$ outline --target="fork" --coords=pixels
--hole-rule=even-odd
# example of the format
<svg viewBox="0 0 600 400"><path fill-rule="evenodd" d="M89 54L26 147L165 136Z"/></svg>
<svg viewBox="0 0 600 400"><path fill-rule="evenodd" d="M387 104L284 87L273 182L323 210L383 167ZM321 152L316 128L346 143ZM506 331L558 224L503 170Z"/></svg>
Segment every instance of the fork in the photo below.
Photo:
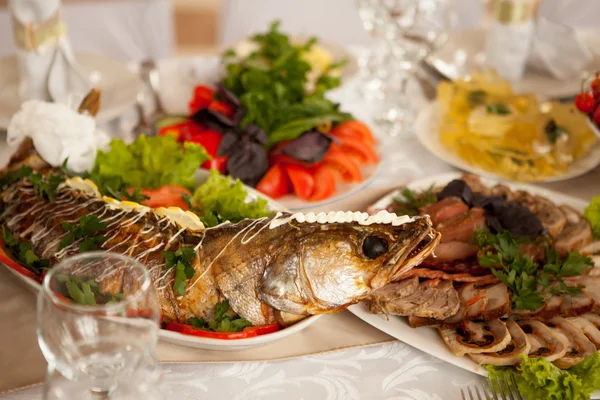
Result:
<svg viewBox="0 0 600 400"><path fill-rule="evenodd" d="M512 400L524 400L517 388L517 384L513 375L510 375L510 382L507 378L507 374L502 374L502 380L499 375L496 375L495 379L487 378L487 388L481 388L481 392L479 386L467 387L467 390L461 388L461 395L463 400Z"/></svg>

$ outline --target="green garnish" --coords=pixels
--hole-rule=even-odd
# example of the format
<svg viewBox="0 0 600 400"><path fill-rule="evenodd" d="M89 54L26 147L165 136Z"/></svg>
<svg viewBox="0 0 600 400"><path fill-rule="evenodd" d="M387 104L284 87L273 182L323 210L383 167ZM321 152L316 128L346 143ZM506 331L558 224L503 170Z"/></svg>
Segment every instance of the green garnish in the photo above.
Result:
<svg viewBox="0 0 600 400"><path fill-rule="evenodd" d="M340 122L351 119L352 115L339 111L339 105L325 98L325 92L341 84L339 79L331 74L334 69L339 68L341 64L331 65L316 81L314 91L307 93L306 86L311 66L303 59L303 55L317 40L313 38L302 46L293 45L289 37L279 31L279 22L274 22L267 33L254 35L251 39L258 45L258 49L243 60L227 59L226 73L222 83L238 97L246 113L241 122L242 127L253 122L263 128L269 137L269 146L283 140L294 139L324 122ZM227 51L227 57L235 54L231 51Z"/></svg>
<svg viewBox="0 0 600 400"><path fill-rule="evenodd" d="M192 325L194 328L217 332L241 332L244 328L252 325L249 321L236 315L231 316L227 314L230 309L229 302L227 299L222 302L217 304L215 310L215 314L213 320L209 322L207 322L202 318L193 317L188 320L188 324Z"/></svg>
<svg viewBox="0 0 600 400"><path fill-rule="evenodd" d="M507 115L511 113L510 109L504 104L502 103L496 103L494 104L488 104L486 108L488 113L488 114L503 115Z"/></svg>
<svg viewBox="0 0 600 400"><path fill-rule="evenodd" d="M210 177L207 181L198 187L193 196L194 202L199 205L202 212L201 219L205 226L210 227L215 226L225 221L238 222L246 218L255 219L265 217L273 214L264 198L258 198L252 202L246 202L248 194L244 188L242 182L238 180L233 181L231 177L225 177L219 174L217 170L212 170Z"/></svg>
<svg viewBox="0 0 600 400"><path fill-rule="evenodd" d="M183 296L186 292L187 284L187 280L192 278L195 274L195 270L192 265L192 261L196 257L196 253L192 248L181 246L176 252L164 251L163 254L165 258L165 268L169 269L174 267L176 269L173 289L177 293Z"/></svg>
<svg viewBox="0 0 600 400"><path fill-rule="evenodd" d="M548 122L544 128L544 132L548 140L551 144L555 144L560 136L564 135L568 135L568 132L562 127L557 125L553 119Z"/></svg>
<svg viewBox="0 0 600 400"><path fill-rule="evenodd" d="M189 209L189 211L199 214L201 212L201 208L200 208L194 204L192 196L189 195L185 193L181 193L181 199L186 203Z"/></svg>
<svg viewBox="0 0 600 400"><path fill-rule="evenodd" d="M470 92L467 96L467 99L469 103L470 107L473 107L484 103L487 97L487 93L485 91L481 90L475 90Z"/></svg>
<svg viewBox="0 0 600 400"><path fill-rule="evenodd" d="M139 203L150 198L150 197L142 193L140 188L135 188L130 195L128 191L122 191L123 197L126 201L127 200Z"/></svg>
<svg viewBox="0 0 600 400"><path fill-rule="evenodd" d="M45 259L41 259L33 252L31 242L20 241L3 225L1 236L2 240L7 248L12 252L19 262L22 265L26 267L36 274L39 275L43 269L49 267L49 260Z"/></svg>
<svg viewBox="0 0 600 400"><path fill-rule="evenodd" d="M478 260L481 266L490 268L492 274L505 284L510 292L513 308L518 309L536 310L544 304L543 294L547 292L554 294L575 294L580 292L582 287L568 286L562 278L579 275L586 268L592 264L592 260L574 251L569 253L566 258L561 259L555 249L546 249L544 260L539 265L527 255L522 255L520 245L532 241L527 238L515 238L507 230L497 234L493 234L486 229L476 230L474 241L481 249L489 249L484 253L479 255ZM543 291L538 290L538 284L542 285Z"/></svg>
<svg viewBox="0 0 600 400"><path fill-rule="evenodd" d="M522 355L523 362L516 369L509 367L485 366L493 382L498 375L503 382L503 375L507 373L507 378L510 383L510 375L514 376L520 393L523 398L530 399L571 400L587 400L595 390L600 389L600 352L596 352L577 365L566 370L561 370L550 362L541 357L532 358Z"/></svg>
<svg viewBox="0 0 600 400"><path fill-rule="evenodd" d="M112 294L102 292L99 285L91 278L72 275L59 275L55 278L65 286L57 290L62 293L67 297L79 304L87 305L108 304L117 300L121 300L125 297L122 293Z"/></svg>
<svg viewBox="0 0 600 400"><path fill-rule="evenodd" d="M119 139L111 140L109 152L98 151L93 171L85 176L91 180L98 186L101 193L120 199L124 198L139 202L146 197L137 189L131 195L127 194L126 188L142 188L154 189L169 184L180 185L192 191L196 185L194 174L199 165L210 158L203 147L195 143L187 142L182 145L171 135L148 137L141 135L133 143L127 144Z"/></svg>
<svg viewBox="0 0 600 400"><path fill-rule="evenodd" d="M399 214L410 215L410 216L419 214L419 209L424 206L438 202L432 186L427 189L419 193L416 192L407 187L401 189L400 194L401 192L402 197L397 197L393 199L394 202L395 212Z"/></svg>
<svg viewBox="0 0 600 400"><path fill-rule="evenodd" d="M64 181L64 179L62 176L53 174L43 175L40 173L32 173L29 178L34 187L35 192L37 196L45 200L54 201L56 197L58 185Z"/></svg>
<svg viewBox="0 0 600 400"><path fill-rule="evenodd" d="M592 229L593 235L595 239L600 239L600 196L595 196L587 207L584 211L583 216L590 222Z"/></svg>
<svg viewBox="0 0 600 400"><path fill-rule="evenodd" d="M59 245L59 250L60 250L73 244L76 240L80 240L79 247L81 252L96 250L107 240L107 237L103 235L95 235L97 232L106 228L106 224L99 220L96 216L90 215L80 217L78 224L74 225L64 222L61 225L63 229L67 232L66 236L62 239Z"/></svg>
<svg viewBox="0 0 600 400"><path fill-rule="evenodd" d="M17 181L21 179L29 176L33 173L33 169L29 167L25 166L21 166L18 170L14 171L8 171L0 177L0 188L4 188L4 187Z"/></svg>

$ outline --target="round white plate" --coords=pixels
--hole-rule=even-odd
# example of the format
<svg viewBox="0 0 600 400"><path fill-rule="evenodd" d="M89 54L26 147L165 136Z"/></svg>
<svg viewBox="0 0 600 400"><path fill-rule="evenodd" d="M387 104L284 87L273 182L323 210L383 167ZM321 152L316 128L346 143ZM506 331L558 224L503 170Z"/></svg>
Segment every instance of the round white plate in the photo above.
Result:
<svg viewBox="0 0 600 400"><path fill-rule="evenodd" d="M195 85L205 84L211 86L217 82L221 73L221 59L216 56L195 56L193 57L183 57L161 60L158 64L161 89L160 96L165 109L169 114L188 114L188 103L193 93ZM289 210L298 210L318 207L341 200L358 192L374 181L382 164L381 158L379 164L365 166L361 168L364 180L359 183L338 183L335 195L323 201L317 202L309 202L290 194L277 200ZM381 157L383 153L376 147L377 154Z"/></svg>
<svg viewBox="0 0 600 400"><path fill-rule="evenodd" d="M438 158L457 168L476 174L491 178L504 179L493 173L472 165L468 163L442 145L439 134L439 130L442 117L442 110L440 104L433 102L427 105L418 115L416 123L416 136L423 146ZM571 164L565 174L558 176L549 177L537 182L556 182L571 179L584 174L593 169L600 164L600 142L591 151Z"/></svg>
<svg viewBox="0 0 600 400"><path fill-rule="evenodd" d="M86 71L92 83L101 90L101 100L100 109L95 118L99 124L116 118L135 104L137 95L141 87L141 80L123 63L98 55L77 53L75 56L83 71ZM0 129L6 129L13 114L18 111L22 102L18 93L19 77L16 58L12 56L0 58Z"/></svg>
<svg viewBox="0 0 600 400"><path fill-rule="evenodd" d="M484 376L488 375L486 370L466 356L460 357L453 354L446 345L435 328L427 327L411 328L406 317L399 317L391 316L388 321L385 316L370 313L363 303L359 303L348 308L349 311L367 323L393 337L430 355L463 369ZM587 202L571 196L525 184L509 183L502 182L513 190L524 190L530 193L552 199L554 203L567 205L581 212L587 206ZM415 191L425 190L433 185L443 185L460 178L461 173L445 173L412 182L406 186ZM370 207L371 211L384 209L393 202L393 198L399 195L399 188L386 195ZM496 180L482 178L482 183L487 186L492 186L500 182ZM592 394L592 399L600 399L600 392L598 391Z"/></svg>
<svg viewBox="0 0 600 400"><path fill-rule="evenodd" d="M427 63L448 79L456 80L474 71L480 70L485 64L484 46L487 35L483 28L458 31L452 34L447 42L439 49L427 57ZM562 98L575 96L581 89L581 82L582 76L576 75L566 80L560 80L548 75L527 69L522 79L513 85L515 92L520 93L530 93L550 98ZM584 31L576 31L577 36L584 42L595 57L585 69L590 73L600 69L600 30L586 30Z"/></svg>
<svg viewBox="0 0 600 400"><path fill-rule="evenodd" d="M163 341L179 345L196 348L212 350L232 351L255 347L259 347L284 338L302 330L314 323L321 315L313 315L289 327L273 333L263 335L245 339L229 340L224 340L192 336L162 329L159 332L159 338ZM248 202L257 198L264 198L268 203L269 208L274 211L287 211L283 205L249 187L245 186L245 188L248 193ZM20 274L13 269L5 266L7 269L25 283L32 290L37 293L40 287L40 284L31 279ZM196 175L196 180L200 183L207 178L207 171L198 169Z"/></svg>

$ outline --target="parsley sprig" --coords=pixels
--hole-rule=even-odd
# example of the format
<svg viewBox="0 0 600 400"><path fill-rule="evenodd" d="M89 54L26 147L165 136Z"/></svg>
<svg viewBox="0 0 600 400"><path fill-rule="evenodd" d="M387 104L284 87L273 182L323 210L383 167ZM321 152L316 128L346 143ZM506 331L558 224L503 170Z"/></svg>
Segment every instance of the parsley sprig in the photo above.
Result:
<svg viewBox="0 0 600 400"><path fill-rule="evenodd" d="M63 229L67 232L66 236L62 239L59 245L59 250L60 250L71 245L76 241L80 239L79 248L81 252L96 250L108 239L105 235L96 235L97 232L106 228L106 224L93 215L86 215L79 218L79 223L74 225L64 222L61 225Z"/></svg>
<svg viewBox="0 0 600 400"><path fill-rule="evenodd" d="M241 332L244 328L252 325L249 321L236 315L231 316L227 314L230 308L229 301L226 300L216 305L215 314L213 320L209 322L207 322L202 318L193 317L187 321L188 323L197 329L201 329L209 331L220 332Z"/></svg>
<svg viewBox="0 0 600 400"><path fill-rule="evenodd" d="M562 278L579 275L587 266L592 265L592 260L574 251L570 252L565 259L561 259L556 249L546 249L544 260L539 264L526 254L522 254L521 244L531 242L529 238L516 238L506 231L493 235L488 229L476 231L475 238L475 243L484 250L478 257L479 265L490 268L492 274L505 284L511 293L513 308L517 309L538 310L544 303L544 294L549 293L558 295L579 293L583 287L568 286ZM542 286L543 290L538 290L538 284Z"/></svg>
<svg viewBox="0 0 600 400"><path fill-rule="evenodd" d="M65 287L59 288L59 292L61 292L76 303L85 305L108 304L123 299L123 293L111 294L102 292L98 284L91 278L72 275L57 275L57 281L62 283Z"/></svg>
<svg viewBox="0 0 600 400"><path fill-rule="evenodd" d="M181 246L176 252L164 251L163 254L165 258L165 266L167 269L176 268L173 290L182 296L186 294L187 280L192 278L195 274L195 270L192 265L192 260L197 256L193 248Z"/></svg>
<svg viewBox="0 0 600 400"><path fill-rule="evenodd" d="M32 249L32 245L30 242L20 241L3 225L1 237L6 246L13 254L17 259L21 265L25 266L36 274L39 275L43 269L49 267L49 260L45 259L41 259L36 255Z"/></svg>
<svg viewBox="0 0 600 400"><path fill-rule="evenodd" d="M5 172L0 179L0 189L21 179L28 178L32 184L36 195L44 200L53 201L56 199L58 185L64 181L64 176L52 173L48 174L34 173L32 168L25 166L21 166L18 170Z"/></svg>
<svg viewBox="0 0 600 400"><path fill-rule="evenodd" d="M401 197L394 198L394 206L396 213L408 215L419 215L419 209L423 206L437 202L437 198L432 186L420 193L418 193L407 187L401 189L400 193Z"/></svg>

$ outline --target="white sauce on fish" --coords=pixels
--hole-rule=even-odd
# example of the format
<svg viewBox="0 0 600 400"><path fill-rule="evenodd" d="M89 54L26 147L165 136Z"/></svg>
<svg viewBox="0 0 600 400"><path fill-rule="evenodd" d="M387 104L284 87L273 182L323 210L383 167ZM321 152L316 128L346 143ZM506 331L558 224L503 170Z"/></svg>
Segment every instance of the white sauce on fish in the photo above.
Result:
<svg viewBox="0 0 600 400"><path fill-rule="evenodd" d="M300 223L319 223L323 224L332 223L357 223L360 225L383 224L389 224L393 226L399 226L406 223L413 222L413 218L406 216L400 216L383 210L374 215L370 215L364 212L344 212L340 211L327 213L323 212L316 214L313 212L305 213L295 213L290 216L283 218L281 213L276 214L269 224L270 229L275 229L288 223L293 220Z"/></svg>

